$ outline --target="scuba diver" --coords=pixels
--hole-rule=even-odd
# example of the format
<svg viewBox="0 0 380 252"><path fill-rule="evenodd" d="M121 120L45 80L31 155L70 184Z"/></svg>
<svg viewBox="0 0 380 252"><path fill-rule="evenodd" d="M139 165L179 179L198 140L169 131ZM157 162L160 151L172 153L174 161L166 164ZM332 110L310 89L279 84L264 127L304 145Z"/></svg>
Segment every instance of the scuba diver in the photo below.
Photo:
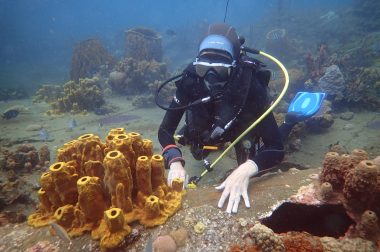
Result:
<svg viewBox="0 0 380 252"><path fill-rule="evenodd" d="M158 130L158 139L163 148L162 152L168 172L168 184L171 185L171 181L177 178L186 179L185 161L180 150L176 144L174 136L181 119L185 113L185 126L178 131L180 137L176 140L182 145L189 145L192 154L196 160L204 160L212 148L234 140L269 108L272 102L268 93L268 85L271 73L262 62L250 57L241 49L244 42L244 38L239 38L234 28L224 23L210 25L207 34L200 44L198 57L184 69L180 79L175 82L177 89ZM284 122L279 128L271 111L256 127L247 134L234 146L238 165L222 184L215 188L223 191L217 206L221 209L228 198L227 213L236 213L242 196L246 207L251 207L247 191L250 178L255 175L274 166L282 161L284 157L284 150L283 141L288 135L294 125L304 117L288 113Z"/></svg>

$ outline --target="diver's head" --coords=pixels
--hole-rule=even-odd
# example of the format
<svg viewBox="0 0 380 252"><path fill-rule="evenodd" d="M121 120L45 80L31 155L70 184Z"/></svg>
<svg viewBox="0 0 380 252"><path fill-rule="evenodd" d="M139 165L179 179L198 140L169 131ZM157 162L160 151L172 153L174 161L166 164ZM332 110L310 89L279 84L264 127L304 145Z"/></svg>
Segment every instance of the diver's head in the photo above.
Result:
<svg viewBox="0 0 380 252"><path fill-rule="evenodd" d="M234 28L225 24L218 24L209 26L208 34L200 43L198 56L194 62L195 70L198 76L204 79L207 87L213 96L219 95L222 91L225 85L231 76L233 68L236 66L236 58L239 56L241 43L236 33Z"/></svg>

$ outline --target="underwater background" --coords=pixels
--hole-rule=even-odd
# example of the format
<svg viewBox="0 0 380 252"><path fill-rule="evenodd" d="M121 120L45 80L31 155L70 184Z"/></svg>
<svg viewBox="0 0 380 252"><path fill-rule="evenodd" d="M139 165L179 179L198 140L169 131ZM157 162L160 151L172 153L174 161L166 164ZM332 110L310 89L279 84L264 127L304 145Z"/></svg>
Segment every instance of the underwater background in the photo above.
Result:
<svg viewBox="0 0 380 252"><path fill-rule="evenodd" d="M380 2L375 0L267 0L214 0L148 1L0 0L0 251L75 251L79 250L144 251L194 251L378 251L380 246L380 140ZM159 84L179 73L197 57L198 47L210 24L225 22L236 28L238 34L245 38L245 46L266 52L280 60L289 71L290 81L288 92L273 112L278 123L282 123L292 98L300 91L327 93L325 101L317 114L294 128L285 144L286 156L283 162L261 177L253 178L249 188L251 209L240 206L238 215L229 215L215 206L220 196L214 189L236 165L236 156L232 151L219 162L215 170L206 175L196 190L166 187L164 172L152 175L148 190L133 188L131 201L112 201L113 195L103 171L119 166L107 160L119 155L119 150L137 165L138 153L159 162L161 150L156 134L165 112L156 106L154 96ZM283 89L284 75L276 65L262 56L252 55L265 63L272 73L269 88L274 100ZM188 148L181 146L189 176L198 176L204 169L203 164L193 159ZM175 90L173 83L161 92L160 102L169 103ZM114 213L125 225L108 225ZM54 176L47 182L49 175L62 170L68 171L64 175ZM93 183L90 194L82 194L81 189ZM124 147L124 139L134 139L137 143ZM210 160L215 160L221 152L210 154ZM140 189L149 197L135 196ZM161 213L151 213L159 203ZM136 151L134 145L145 146Z"/></svg>

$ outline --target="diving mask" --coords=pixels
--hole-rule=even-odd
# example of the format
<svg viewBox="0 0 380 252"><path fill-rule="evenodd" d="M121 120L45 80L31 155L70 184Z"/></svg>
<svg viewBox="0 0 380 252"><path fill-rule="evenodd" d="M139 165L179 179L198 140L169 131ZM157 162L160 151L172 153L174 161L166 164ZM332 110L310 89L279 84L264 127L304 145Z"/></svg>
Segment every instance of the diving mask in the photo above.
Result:
<svg viewBox="0 0 380 252"><path fill-rule="evenodd" d="M230 75L233 67L235 66L235 61L231 63L233 64L219 63L212 63L201 61L196 60L193 64L195 66L195 70L197 75L202 78L211 70L217 74L219 80L222 81L226 81Z"/></svg>

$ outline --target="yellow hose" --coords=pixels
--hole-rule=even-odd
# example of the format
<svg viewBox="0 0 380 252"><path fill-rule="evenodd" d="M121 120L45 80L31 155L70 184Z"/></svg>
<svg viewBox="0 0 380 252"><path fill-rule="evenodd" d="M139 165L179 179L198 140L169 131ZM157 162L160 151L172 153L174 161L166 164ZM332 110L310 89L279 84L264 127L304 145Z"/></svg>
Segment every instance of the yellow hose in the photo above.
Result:
<svg viewBox="0 0 380 252"><path fill-rule="evenodd" d="M254 122L238 137L228 146L210 166L210 168L213 168L227 153L233 146L237 143L249 132L261 122L278 104L285 94L288 88L289 82L289 76L287 71L283 64L278 60L274 57L266 53L260 51L259 54L265 57L266 57L274 62L279 66L283 73L285 78L285 82L284 87L277 99L274 102L258 119ZM208 171L207 169L202 172L201 177L203 177Z"/></svg>

